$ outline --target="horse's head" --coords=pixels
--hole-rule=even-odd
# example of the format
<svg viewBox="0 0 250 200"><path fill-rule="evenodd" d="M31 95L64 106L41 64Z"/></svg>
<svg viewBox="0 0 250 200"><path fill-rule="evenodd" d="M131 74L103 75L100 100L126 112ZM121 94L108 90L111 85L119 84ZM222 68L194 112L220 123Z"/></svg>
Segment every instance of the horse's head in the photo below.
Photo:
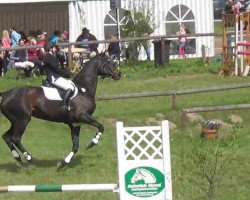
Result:
<svg viewBox="0 0 250 200"><path fill-rule="evenodd" d="M103 77L103 78L107 77L111 77L116 80L119 80L121 77L121 71L120 73L119 68L117 64L117 63L111 60L110 59L106 53L102 53L98 55L101 65L99 65L99 75Z"/></svg>

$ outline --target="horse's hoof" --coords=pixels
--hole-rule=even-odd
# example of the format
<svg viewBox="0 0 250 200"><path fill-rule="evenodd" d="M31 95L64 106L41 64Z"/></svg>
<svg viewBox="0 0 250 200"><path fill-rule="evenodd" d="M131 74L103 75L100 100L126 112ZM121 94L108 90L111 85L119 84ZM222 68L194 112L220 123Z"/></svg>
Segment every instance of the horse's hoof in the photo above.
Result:
<svg viewBox="0 0 250 200"><path fill-rule="evenodd" d="M17 160L16 164L18 168L22 168L22 162L18 161Z"/></svg>
<svg viewBox="0 0 250 200"><path fill-rule="evenodd" d="M97 145L92 141L86 144L86 149L91 149L93 146Z"/></svg>
<svg viewBox="0 0 250 200"><path fill-rule="evenodd" d="M57 164L57 171L58 171L65 167L66 166L66 162L63 160L64 161L59 161Z"/></svg>

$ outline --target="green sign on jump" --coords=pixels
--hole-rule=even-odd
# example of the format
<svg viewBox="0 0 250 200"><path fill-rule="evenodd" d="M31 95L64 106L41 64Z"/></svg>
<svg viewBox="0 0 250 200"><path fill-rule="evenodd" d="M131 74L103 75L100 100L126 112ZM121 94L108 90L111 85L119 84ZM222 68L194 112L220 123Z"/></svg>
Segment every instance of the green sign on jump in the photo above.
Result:
<svg viewBox="0 0 250 200"><path fill-rule="evenodd" d="M149 197L154 196L160 193L164 188L165 187L164 176L159 170L151 167L145 167L147 166L143 167L134 168L128 171L125 175L125 183L126 191L130 194L137 197Z"/></svg>

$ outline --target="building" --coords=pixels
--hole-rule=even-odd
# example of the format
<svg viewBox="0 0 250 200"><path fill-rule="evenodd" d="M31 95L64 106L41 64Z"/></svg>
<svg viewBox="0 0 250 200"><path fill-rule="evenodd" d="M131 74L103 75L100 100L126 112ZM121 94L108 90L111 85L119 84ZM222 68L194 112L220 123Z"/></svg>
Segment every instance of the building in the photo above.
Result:
<svg viewBox="0 0 250 200"><path fill-rule="evenodd" d="M173 1L159 0L121 0L121 7L118 11L119 19L117 20L115 9L110 9L110 0L0 0L0 15L1 19L0 30L7 29L11 26L23 31L28 35L30 31L39 29L47 31L50 35L55 29L60 31L69 30L70 36L70 41L75 41L80 32L83 27L87 27L99 40L108 39L110 34L116 30L117 22L121 27L124 22L123 17L126 10L132 11L138 5L144 3L152 12L152 16L155 29L152 35L156 35L175 34L180 24L184 23L191 33L213 33L214 29L213 16L213 0L177 0ZM211 57L214 53L214 37L199 37L189 39L188 52L190 57L194 57L201 56L201 46L204 45L209 49L209 54ZM176 42L171 42L171 54L177 54ZM99 46L100 50L106 47L103 45Z"/></svg>

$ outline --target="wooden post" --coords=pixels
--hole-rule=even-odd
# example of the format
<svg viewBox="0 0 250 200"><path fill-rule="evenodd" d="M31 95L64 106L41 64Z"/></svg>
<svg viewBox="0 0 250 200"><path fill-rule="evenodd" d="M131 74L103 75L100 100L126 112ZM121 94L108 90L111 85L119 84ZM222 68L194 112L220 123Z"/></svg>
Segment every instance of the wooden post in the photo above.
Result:
<svg viewBox="0 0 250 200"><path fill-rule="evenodd" d="M67 60L68 64L67 68L71 71L72 69L72 57L71 44L69 44L68 47L68 62Z"/></svg>
<svg viewBox="0 0 250 200"><path fill-rule="evenodd" d="M164 63L165 47L165 41L163 37L161 39L161 53L160 60L161 58L160 62L160 66L162 66Z"/></svg>
<svg viewBox="0 0 250 200"><path fill-rule="evenodd" d="M187 116L187 112L184 110L182 110L181 115L181 126L180 124L181 128L182 129L186 128L188 120Z"/></svg>
<svg viewBox="0 0 250 200"><path fill-rule="evenodd" d="M175 92L172 96L172 109L176 110L174 109L176 109L176 105L177 95Z"/></svg>

